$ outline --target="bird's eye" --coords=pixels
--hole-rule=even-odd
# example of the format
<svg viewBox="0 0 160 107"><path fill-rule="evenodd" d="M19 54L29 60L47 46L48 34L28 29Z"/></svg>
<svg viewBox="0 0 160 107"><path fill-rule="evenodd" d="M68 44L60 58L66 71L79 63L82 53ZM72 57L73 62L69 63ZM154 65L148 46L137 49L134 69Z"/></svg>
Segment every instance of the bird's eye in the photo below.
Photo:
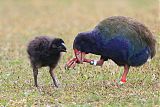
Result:
<svg viewBox="0 0 160 107"><path fill-rule="evenodd" d="M56 48L58 47L54 44L52 44L52 48Z"/></svg>

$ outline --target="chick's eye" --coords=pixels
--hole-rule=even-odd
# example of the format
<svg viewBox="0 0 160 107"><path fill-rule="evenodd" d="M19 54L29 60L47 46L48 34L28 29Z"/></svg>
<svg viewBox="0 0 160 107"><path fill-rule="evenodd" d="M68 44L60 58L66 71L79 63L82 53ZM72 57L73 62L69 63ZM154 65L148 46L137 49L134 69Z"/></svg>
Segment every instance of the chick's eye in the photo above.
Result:
<svg viewBox="0 0 160 107"><path fill-rule="evenodd" d="M52 48L56 48L58 47L54 44L52 44Z"/></svg>

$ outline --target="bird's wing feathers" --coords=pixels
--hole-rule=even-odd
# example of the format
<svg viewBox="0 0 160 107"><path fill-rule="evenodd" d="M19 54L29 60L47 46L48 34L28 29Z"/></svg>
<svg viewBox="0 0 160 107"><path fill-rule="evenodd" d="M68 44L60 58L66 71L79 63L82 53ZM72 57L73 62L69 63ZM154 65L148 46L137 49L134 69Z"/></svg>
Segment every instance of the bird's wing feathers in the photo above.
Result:
<svg viewBox="0 0 160 107"><path fill-rule="evenodd" d="M99 29L102 35L106 40L107 41L114 38L114 37L121 36L125 37L126 39L130 40L131 44L134 44L135 50L136 53L140 48L144 48L145 46L149 46L151 50L151 56L152 58L155 54L155 40L152 34L148 29L147 27L131 18L127 17L119 16L114 16L109 18L108 18L100 22L96 27L96 29Z"/></svg>

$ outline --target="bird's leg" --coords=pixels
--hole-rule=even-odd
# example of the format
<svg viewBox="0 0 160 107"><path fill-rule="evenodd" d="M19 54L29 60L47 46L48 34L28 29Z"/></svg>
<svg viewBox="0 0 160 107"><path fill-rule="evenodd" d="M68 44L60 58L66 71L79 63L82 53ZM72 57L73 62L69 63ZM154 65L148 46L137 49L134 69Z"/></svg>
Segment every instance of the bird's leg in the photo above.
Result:
<svg viewBox="0 0 160 107"><path fill-rule="evenodd" d="M73 68L74 69L77 63L77 59L74 61L73 62L70 66L70 68Z"/></svg>
<svg viewBox="0 0 160 107"><path fill-rule="evenodd" d="M78 49L74 49L75 57L76 58L73 58L66 63L65 65L65 69L74 68L76 65L76 63L83 63L83 59L85 55L85 53L77 50Z"/></svg>
<svg viewBox="0 0 160 107"><path fill-rule="evenodd" d="M33 69L34 82L34 84L37 88L38 86L37 81L38 69L38 68L34 66Z"/></svg>
<svg viewBox="0 0 160 107"><path fill-rule="evenodd" d="M84 52L79 51L76 49L74 50L75 54L75 55L77 59L77 63L81 63L86 62L91 64L92 65L102 66L104 62L104 60L101 56L100 60L96 61L97 60L86 59L85 57L86 53Z"/></svg>
<svg viewBox="0 0 160 107"><path fill-rule="evenodd" d="M54 85L58 88L57 80L55 75L53 71L53 66L52 68L51 66L49 71L53 81Z"/></svg>
<svg viewBox="0 0 160 107"><path fill-rule="evenodd" d="M122 84L126 82L126 78L129 70L129 66L127 65L124 66L124 71L122 76L121 79L120 83Z"/></svg>
<svg viewBox="0 0 160 107"><path fill-rule="evenodd" d="M91 65L102 66L104 62L104 59L100 58L100 60L96 61L97 60L86 59L85 57L84 62L90 63Z"/></svg>
<svg viewBox="0 0 160 107"><path fill-rule="evenodd" d="M75 67L77 60L77 58L73 58L67 62L65 66L65 69L67 69L71 67Z"/></svg>
<svg viewBox="0 0 160 107"><path fill-rule="evenodd" d="M104 61L105 60L101 59L97 61L96 65L97 66L102 66L104 62ZM96 60L95 59L93 65L96 61Z"/></svg>
<svg viewBox="0 0 160 107"><path fill-rule="evenodd" d="M96 60L86 59L85 57L86 53L84 52L82 52L76 49L74 49L75 56L76 57L67 62L66 66L65 64L65 69L67 69L71 67L72 68L74 68L76 64L77 63L81 63L82 64L84 62L90 63L92 65L102 66L104 62L104 60L101 56L101 59L97 61Z"/></svg>

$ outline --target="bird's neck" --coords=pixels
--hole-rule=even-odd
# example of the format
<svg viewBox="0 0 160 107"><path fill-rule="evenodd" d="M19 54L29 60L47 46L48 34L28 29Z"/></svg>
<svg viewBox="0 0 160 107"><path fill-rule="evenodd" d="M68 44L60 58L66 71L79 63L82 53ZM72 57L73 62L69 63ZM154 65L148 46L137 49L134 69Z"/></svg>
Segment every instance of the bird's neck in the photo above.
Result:
<svg viewBox="0 0 160 107"><path fill-rule="evenodd" d="M102 42L101 41L101 37L99 31L96 29L93 30L89 32L84 32L84 35L87 35L88 42L86 42L85 47L87 48L84 48L86 52L87 50L87 53L90 53L99 55L101 51L100 49L102 49L100 47Z"/></svg>

